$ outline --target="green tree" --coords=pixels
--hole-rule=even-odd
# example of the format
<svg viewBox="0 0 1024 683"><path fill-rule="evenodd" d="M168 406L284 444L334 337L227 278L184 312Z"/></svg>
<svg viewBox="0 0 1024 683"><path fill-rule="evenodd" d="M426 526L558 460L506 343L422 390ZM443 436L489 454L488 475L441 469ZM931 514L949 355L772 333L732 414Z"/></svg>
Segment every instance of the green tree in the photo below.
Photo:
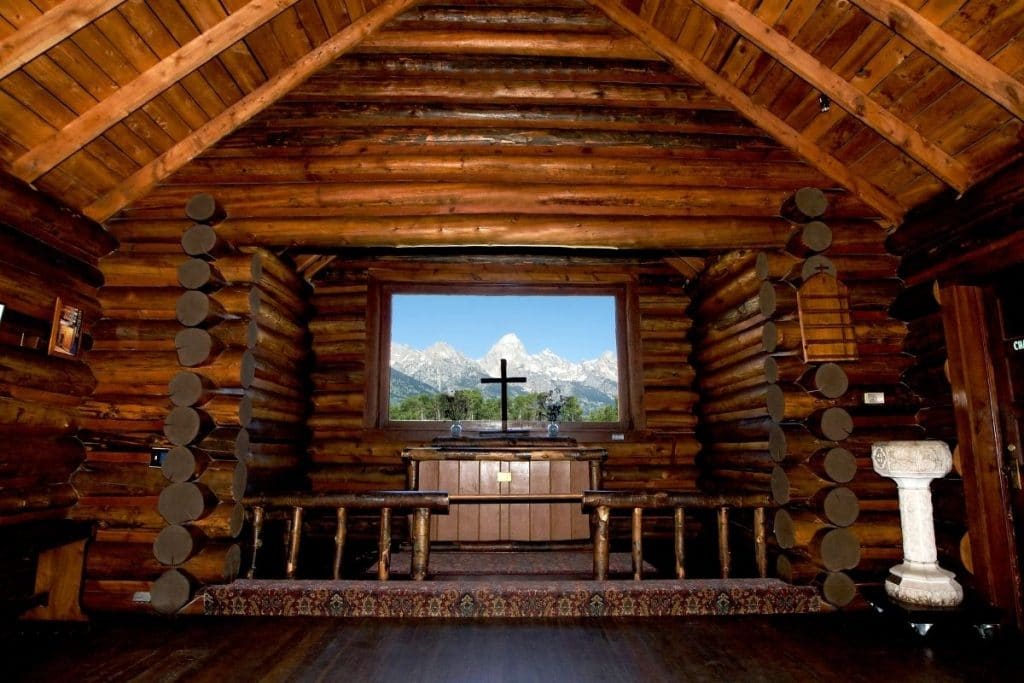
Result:
<svg viewBox="0 0 1024 683"><path fill-rule="evenodd" d="M617 422L619 418L617 402L611 404L605 405L588 412L583 419L589 422Z"/></svg>
<svg viewBox="0 0 1024 683"><path fill-rule="evenodd" d="M578 398L574 396L568 396L564 398L560 421L569 422L577 422L583 420L583 408Z"/></svg>

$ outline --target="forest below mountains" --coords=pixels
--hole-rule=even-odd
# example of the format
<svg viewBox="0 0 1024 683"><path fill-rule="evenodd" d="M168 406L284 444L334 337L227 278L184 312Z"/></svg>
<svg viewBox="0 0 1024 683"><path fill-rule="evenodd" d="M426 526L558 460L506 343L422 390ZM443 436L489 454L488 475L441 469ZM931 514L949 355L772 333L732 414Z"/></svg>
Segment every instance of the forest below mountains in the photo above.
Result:
<svg viewBox="0 0 1024 683"><path fill-rule="evenodd" d="M500 398L485 396L481 390L456 390L451 394L419 394L405 398L390 407L390 420L395 421L454 421L458 420L481 421L501 419ZM508 420L527 421L585 422L615 422L619 420L617 403L601 406L585 412L579 400L573 396L558 397L549 392L523 393L509 397Z"/></svg>

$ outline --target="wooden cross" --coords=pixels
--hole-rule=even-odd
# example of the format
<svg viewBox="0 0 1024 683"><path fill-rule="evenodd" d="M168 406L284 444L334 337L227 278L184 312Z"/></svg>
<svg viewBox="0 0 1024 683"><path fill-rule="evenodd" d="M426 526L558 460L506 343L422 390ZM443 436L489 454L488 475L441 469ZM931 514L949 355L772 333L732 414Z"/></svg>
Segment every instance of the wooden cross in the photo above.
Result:
<svg viewBox="0 0 1024 683"><path fill-rule="evenodd" d="M502 432L508 432L508 383L526 383L527 377L507 377L507 360L503 358L500 361L500 378L495 378L489 377L481 378L481 383L486 384L501 383L501 406Z"/></svg>

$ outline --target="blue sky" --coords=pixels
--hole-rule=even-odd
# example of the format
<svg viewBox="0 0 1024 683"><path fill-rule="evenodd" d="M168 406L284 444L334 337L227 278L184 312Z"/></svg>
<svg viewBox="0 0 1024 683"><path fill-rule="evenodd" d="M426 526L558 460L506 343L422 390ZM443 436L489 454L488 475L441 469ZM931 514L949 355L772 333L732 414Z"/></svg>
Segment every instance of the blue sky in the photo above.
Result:
<svg viewBox="0 0 1024 683"><path fill-rule="evenodd" d="M547 347L566 360L577 362L599 357L605 350L615 350L615 298L610 296L401 295L395 294L392 303L392 341L423 349L438 341L445 341L472 358L480 358L504 334L514 332L523 342L528 352L534 355Z"/></svg>

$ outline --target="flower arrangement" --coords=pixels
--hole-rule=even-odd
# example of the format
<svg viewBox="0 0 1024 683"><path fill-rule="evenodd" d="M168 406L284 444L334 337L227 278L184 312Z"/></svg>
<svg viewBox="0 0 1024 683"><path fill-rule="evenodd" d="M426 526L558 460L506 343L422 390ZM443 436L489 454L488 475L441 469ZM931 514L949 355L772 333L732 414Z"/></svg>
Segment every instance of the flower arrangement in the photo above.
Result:
<svg viewBox="0 0 1024 683"><path fill-rule="evenodd" d="M557 389L542 394L541 407L542 416L552 423L557 422L560 418L565 405L565 399Z"/></svg>
<svg viewBox="0 0 1024 683"><path fill-rule="evenodd" d="M464 394L457 392L454 394L440 394L440 400L441 412L445 419L455 422L459 422L467 417L469 410L469 400Z"/></svg>

